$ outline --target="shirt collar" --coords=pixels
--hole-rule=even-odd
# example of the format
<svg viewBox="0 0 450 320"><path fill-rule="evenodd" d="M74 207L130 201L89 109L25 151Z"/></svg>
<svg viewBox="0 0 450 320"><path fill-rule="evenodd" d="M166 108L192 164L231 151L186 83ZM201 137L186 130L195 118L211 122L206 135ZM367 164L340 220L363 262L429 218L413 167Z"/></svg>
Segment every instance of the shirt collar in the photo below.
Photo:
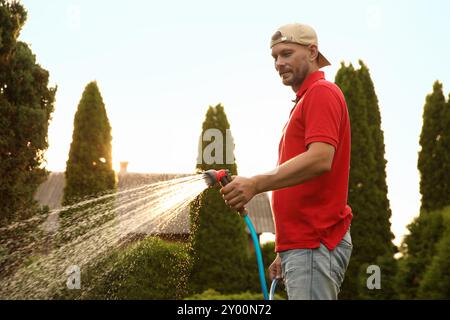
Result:
<svg viewBox="0 0 450 320"><path fill-rule="evenodd" d="M302 97L310 86L317 81L323 79L325 79L324 72L322 71L315 71L308 75L306 79L303 82L299 90L297 91L296 96L296 101L298 102Z"/></svg>

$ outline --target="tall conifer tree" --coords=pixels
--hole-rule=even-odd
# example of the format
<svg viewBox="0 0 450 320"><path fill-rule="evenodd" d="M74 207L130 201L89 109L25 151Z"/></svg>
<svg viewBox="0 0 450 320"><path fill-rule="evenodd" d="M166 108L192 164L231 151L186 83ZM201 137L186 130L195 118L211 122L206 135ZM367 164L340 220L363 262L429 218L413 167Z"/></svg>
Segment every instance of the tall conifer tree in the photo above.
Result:
<svg viewBox="0 0 450 320"><path fill-rule="evenodd" d="M438 295L449 298L445 294L445 286L440 285L440 291L433 292L432 285L438 283L433 277L440 273L445 265L442 260L448 253L441 243L447 243L448 232L445 232L446 226L445 219L449 220L447 207L447 218L444 217L441 210L450 205L450 101L445 100L441 83L436 81L433 86L433 92L426 97L423 115L423 124L420 139L421 148L418 159L418 167L420 174L420 191L422 195L422 202L419 216L408 226L410 234L406 236L401 247L403 255L399 262L399 271L397 277L397 285L401 298L412 299L420 297L434 297Z"/></svg>
<svg viewBox="0 0 450 320"><path fill-rule="evenodd" d="M449 133L450 129L449 122L449 102L446 103L442 88L442 84L436 81L433 86L433 92L427 96L423 114L423 125L420 137L420 143L421 149L419 153L418 163L418 167L421 176L420 185L420 191L422 195L421 209L428 211L440 209L450 204L449 159L450 150L449 148Z"/></svg>
<svg viewBox="0 0 450 320"><path fill-rule="evenodd" d="M66 178L66 184L64 190L64 204L70 204L86 196L93 196L105 191L114 189L116 183L115 178L115 174L112 168L112 143L111 129L104 104L96 82L91 82L86 87L84 91L75 116L74 124L73 139L71 145L65 174Z"/></svg>
<svg viewBox="0 0 450 320"><path fill-rule="evenodd" d="M193 203L191 207L191 237L192 253L194 260L190 283L190 287L193 292L202 292L207 289L213 289L222 293L236 293L247 287L246 280L247 238L243 220L235 211L226 206L219 190L219 186L205 190ZM223 106L219 104L214 107L209 107L202 128L202 132L199 145L199 160L196 168L200 171L212 169L229 169L233 175L237 175L237 167L233 160L227 163L227 152L233 152L234 146L231 135L227 131L230 127ZM234 159L234 155L228 155L228 159ZM213 139L209 134L215 135ZM212 163L211 160L217 160Z"/></svg>
<svg viewBox="0 0 450 320"><path fill-rule="evenodd" d="M368 68L360 60L360 69L356 70L352 65L346 66L342 64L336 76L335 81L344 94L349 112L352 136L351 159L351 166L349 184L349 197L348 201L353 211L354 217L351 228L351 233L353 238L354 248L340 297L344 299L354 299L371 297L376 298L388 298L394 295L393 288L382 288L383 291L370 291L366 286L367 272L367 265L379 265L382 275L395 273L395 264L393 258L395 248L392 243L393 236L390 227L389 219L391 214L387 193L383 133L380 126L381 122L378 101ZM385 281L387 286L390 281Z"/></svg>

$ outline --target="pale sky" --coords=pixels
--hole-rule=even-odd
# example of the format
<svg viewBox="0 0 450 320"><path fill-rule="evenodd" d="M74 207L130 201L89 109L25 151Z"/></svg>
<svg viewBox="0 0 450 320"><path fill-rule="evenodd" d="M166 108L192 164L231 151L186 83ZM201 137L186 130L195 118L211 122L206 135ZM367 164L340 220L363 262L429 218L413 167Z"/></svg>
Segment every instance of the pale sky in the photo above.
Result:
<svg viewBox="0 0 450 320"><path fill-rule="evenodd" d="M333 81L341 61L356 64L361 58L369 67L379 101L386 147L388 195L393 213L391 221L397 245L406 231L405 227L419 213L420 199L417 159L424 101L435 80L442 81L446 97L450 89L449 1L443 1L224 1L205 1L22 0L30 15L19 39L30 44L39 63L50 72L51 84L58 84L55 108L49 130L48 169L52 171L64 171L72 136L73 118L84 88L89 81L96 80L101 91L112 128L114 168L118 169L119 161L129 161L129 171L191 173L196 166L197 142L208 105L224 104L236 146L235 153L239 174L248 176L269 171L276 165L278 144L282 128L292 106L293 91L282 84L275 71L268 42L275 29L284 23L299 22L309 24L316 29L319 39L319 48L333 65L323 69L328 80Z"/></svg>

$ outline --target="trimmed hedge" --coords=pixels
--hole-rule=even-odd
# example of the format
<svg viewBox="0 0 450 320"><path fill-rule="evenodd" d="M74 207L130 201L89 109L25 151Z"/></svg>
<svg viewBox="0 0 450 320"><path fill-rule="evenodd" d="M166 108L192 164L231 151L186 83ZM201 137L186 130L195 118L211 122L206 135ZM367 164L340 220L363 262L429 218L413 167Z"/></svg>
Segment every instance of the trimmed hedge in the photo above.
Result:
<svg viewBox="0 0 450 320"><path fill-rule="evenodd" d="M88 269L85 275L81 271L81 290L67 290L58 298L69 299L142 299L181 299L187 296L187 280L192 264L185 244L167 242L158 238L150 237L124 248L116 249L105 259Z"/></svg>
<svg viewBox="0 0 450 320"><path fill-rule="evenodd" d="M212 289L209 289L200 294L196 294L185 299L186 300L263 300L262 294L251 293L247 291L242 293L232 294L222 294ZM281 295L275 294L275 300L285 300Z"/></svg>

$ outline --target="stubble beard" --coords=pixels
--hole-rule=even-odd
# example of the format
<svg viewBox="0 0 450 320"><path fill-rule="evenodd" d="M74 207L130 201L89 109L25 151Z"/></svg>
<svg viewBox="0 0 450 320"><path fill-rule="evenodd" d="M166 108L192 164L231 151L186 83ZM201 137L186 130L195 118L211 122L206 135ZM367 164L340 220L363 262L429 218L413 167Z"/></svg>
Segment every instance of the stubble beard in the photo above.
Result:
<svg viewBox="0 0 450 320"><path fill-rule="evenodd" d="M291 86L292 88L296 87L300 87L301 85L304 81L309 73L309 69L308 65L306 65L302 68L299 67L296 71L291 70L289 75L287 78L283 78L282 80L283 84L287 86Z"/></svg>

